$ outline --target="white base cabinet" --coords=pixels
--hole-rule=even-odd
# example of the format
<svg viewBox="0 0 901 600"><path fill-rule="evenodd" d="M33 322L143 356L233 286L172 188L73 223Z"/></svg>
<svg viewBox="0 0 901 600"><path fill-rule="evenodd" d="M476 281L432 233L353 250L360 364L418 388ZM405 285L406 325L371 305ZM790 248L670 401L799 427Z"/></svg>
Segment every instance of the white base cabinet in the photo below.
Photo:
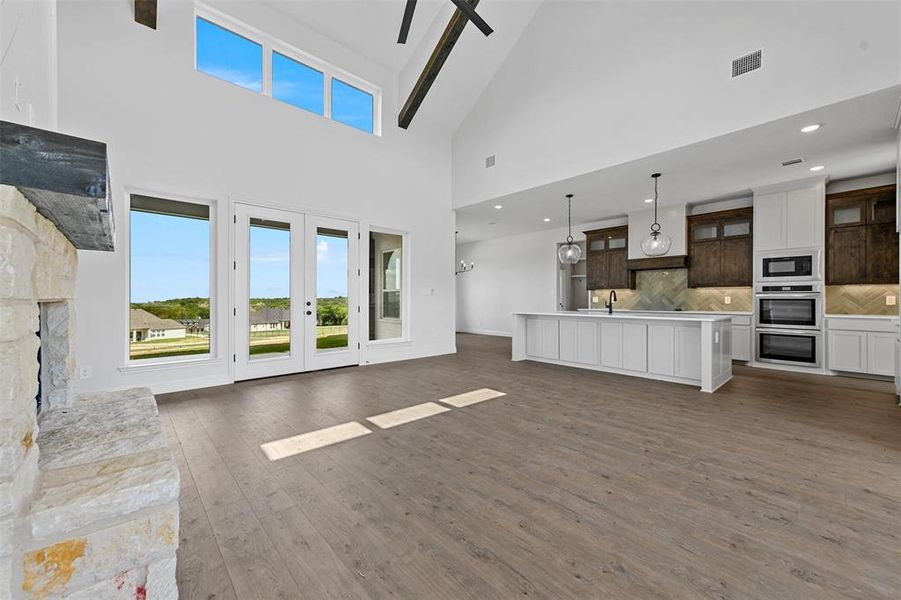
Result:
<svg viewBox="0 0 901 600"><path fill-rule="evenodd" d="M893 319L880 318L827 317L828 357L828 368L833 371L888 376L894 376L896 359L895 355L896 349Z"/></svg>
<svg viewBox="0 0 901 600"><path fill-rule="evenodd" d="M554 313L514 313L512 360L534 360L628 375L698 385L706 392L713 392L731 379L731 316L684 315L581 313L577 311L561 311Z"/></svg>

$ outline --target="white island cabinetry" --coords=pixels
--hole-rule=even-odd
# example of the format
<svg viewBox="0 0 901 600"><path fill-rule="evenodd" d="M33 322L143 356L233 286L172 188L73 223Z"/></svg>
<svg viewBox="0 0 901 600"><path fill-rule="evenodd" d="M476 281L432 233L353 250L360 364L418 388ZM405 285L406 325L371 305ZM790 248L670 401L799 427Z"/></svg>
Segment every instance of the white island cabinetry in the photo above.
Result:
<svg viewBox="0 0 901 600"><path fill-rule="evenodd" d="M703 391L712 392L731 378L732 342L731 316L701 315L644 315L633 313L572 312L514 313L513 360L533 360L700 386Z"/></svg>

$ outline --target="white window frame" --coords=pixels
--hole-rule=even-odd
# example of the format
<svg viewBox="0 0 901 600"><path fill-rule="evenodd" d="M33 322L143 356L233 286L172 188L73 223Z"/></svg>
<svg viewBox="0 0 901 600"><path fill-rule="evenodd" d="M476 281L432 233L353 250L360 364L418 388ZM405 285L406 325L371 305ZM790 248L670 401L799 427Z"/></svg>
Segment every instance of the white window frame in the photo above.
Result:
<svg viewBox="0 0 901 600"><path fill-rule="evenodd" d="M274 51L323 73L323 117L344 126L353 127L332 119L331 102L332 79L338 79L371 95L373 99L373 130L370 135L382 136L382 95L381 88L347 71L287 43L205 4L195 3L194 19L192 27L194 37L193 52L194 69L198 73L226 82L197 68L197 54L196 19L199 17L262 46L263 58L262 71L262 94L274 99L272 95L272 55ZM294 106L299 110L315 115L316 113ZM252 93L258 92L243 87Z"/></svg>
<svg viewBox="0 0 901 600"><path fill-rule="evenodd" d="M400 292L401 312L401 336L376 340L369 340L369 325L367 321L365 336L367 346L378 346L396 344L406 344L412 341L410 335L410 309L412 293L411 276L412 272L409 251L410 245L410 232L385 227L369 226L366 234L367 240L365 246L366 265L369 265L369 237L371 233L393 235L402 237L400 247L402 260L401 267L401 288ZM365 293L367 299L371 290L367 289L372 286L373 282L367 278ZM381 252L379 258L379 266L381 263ZM396 321L397 319L390 318L387 320ZM378 272L375 277L381 277ZM379 289L380 294L384 291ZM369 314L367 305L367 316Z"/></svg>
<svg viewBox="0 0 901 600"><path fill-rule="evenodd" d="M221 361L218 353L219 331L217 315L218 299L217 277L218 259L217 253L218 221L216 211L219 204L214 200L198 199L146 191L127 189L126 193L128 197L127 211L128 215L126 264L127 300L125 304L125 325L127 334L124 349L124 366L119 369L123 371L152 369L156 367L205 364ZM210 320L209 352L205 354L168 357L132 359L130 354L131 332L130 324L131 292L132 233L131 228L132 197L137 195L163 199L181 203L202 205L208 207L209 247L209 268ZM152 330L148 330L147 339L152 339Z"/></svg>

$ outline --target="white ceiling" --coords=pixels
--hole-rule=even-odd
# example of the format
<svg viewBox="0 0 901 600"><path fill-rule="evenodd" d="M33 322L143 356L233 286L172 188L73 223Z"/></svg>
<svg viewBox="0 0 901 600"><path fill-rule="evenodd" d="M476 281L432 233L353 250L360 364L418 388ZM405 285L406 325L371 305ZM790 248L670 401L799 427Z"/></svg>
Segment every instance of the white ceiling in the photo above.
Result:
<svg viewBox="0 0 901 600"><path fill-rule="evenodd" d="M751 195L751 188L817 175L825 175L835 180L889 171L896 166L896 131L893 127L901 99L901 85L870 94L630 162L468 206L456 210L460 243L560 227L566 224L565 194L573 192L573 224L588 223L616 217L647 207L643 200L654 195L650 173L660 171L660 205L682 205ZM814 133L804 134L799 131L802 126L815 122L823 125ZM804 164L782 167L780 162L798 157L804 158ZM827 167L818 173L809 172L809 167L821 164ZM493 207L498 204L504 205L500 211Z"/></svg>
<svg viewBox="0 0 901 600"><path fill-rule="evenodd" d="M397 39L406 2L405 0L263 0L265 4L309 26L325 36L391 70L397 72L407 63L420 41L435 19L449 0L418 0L406 45L398 44Z"/></svg>

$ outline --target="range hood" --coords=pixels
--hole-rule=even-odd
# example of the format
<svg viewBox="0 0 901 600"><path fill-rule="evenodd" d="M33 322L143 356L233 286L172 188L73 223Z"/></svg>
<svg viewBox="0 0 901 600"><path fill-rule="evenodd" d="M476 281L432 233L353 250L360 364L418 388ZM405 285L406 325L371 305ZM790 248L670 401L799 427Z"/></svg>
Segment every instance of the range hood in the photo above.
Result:
<svg viewBox="0 0 901 600"><path fill-rule="evenodd" d="M641 258L639 259L631 259L627 260L627 269L630 271L656 270L676 269L687 268L689 265L688 255L665 255L665 256Z"/></svg>
<svg viewBox="0 0 901 600"><path fill-rule="evenodd" d="M0 183L16 187L36 208L39 213L54 223L63 235L78 249L110 251L114 250L114 224L109 189L107 151L106 144L0 120Z"/></svg>

